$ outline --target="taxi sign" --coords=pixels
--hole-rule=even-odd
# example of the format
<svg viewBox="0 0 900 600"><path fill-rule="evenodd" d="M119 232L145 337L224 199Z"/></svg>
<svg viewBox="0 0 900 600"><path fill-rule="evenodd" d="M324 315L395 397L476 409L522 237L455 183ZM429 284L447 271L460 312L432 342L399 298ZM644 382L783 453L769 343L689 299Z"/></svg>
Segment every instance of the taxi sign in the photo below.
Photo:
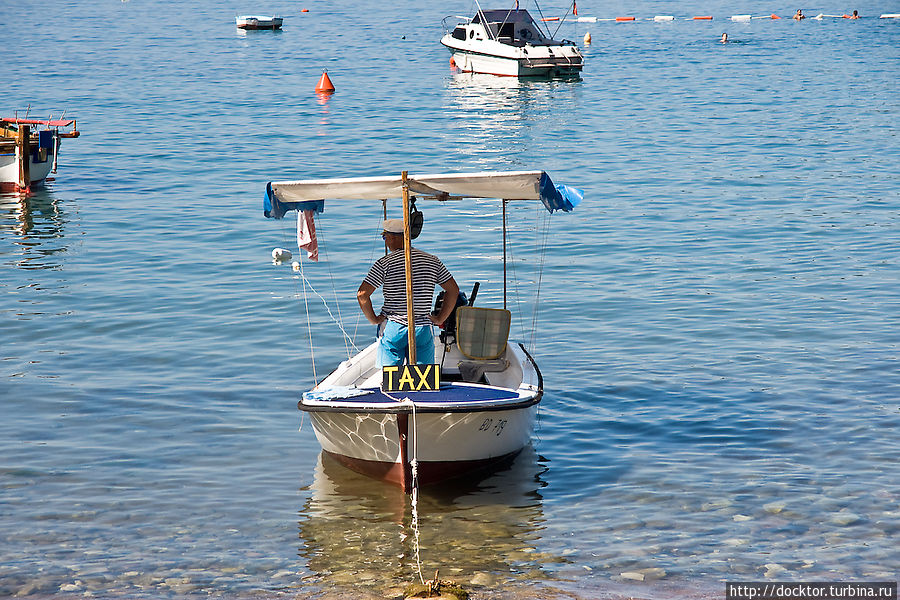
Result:
<svg viewBox="0 0 900 600"><path fill-rule="evenodd" d="M382 390L388 392L419 391L436 391L440 389L440 364L417 364L415 365L396 365L383 367L383 373Z"/></svg>

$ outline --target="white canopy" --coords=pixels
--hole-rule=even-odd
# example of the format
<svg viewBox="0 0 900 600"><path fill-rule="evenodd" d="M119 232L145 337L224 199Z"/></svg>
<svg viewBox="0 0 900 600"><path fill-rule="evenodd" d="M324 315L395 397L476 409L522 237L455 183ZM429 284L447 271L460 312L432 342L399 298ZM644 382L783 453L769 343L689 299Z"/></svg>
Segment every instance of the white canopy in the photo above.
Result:
<svg viewBox="0 0 900 600"><path fill-rule="evenodd" d="M407 179L410 193L423 196L433 196L443 199L450 197L463 198L540 199L540 184L543 171L522 171L518 172L493 172L409 175ZM402 193L402 178L398 176L325 179L284 182L272 182L270 187L280 202L299 202L315 200L340 199L380 200L400 197Z"/></svg>
<svg viewBox="0 0 900 600"><path fill-rule="evenodd" d="M563 185L554 185L545 171L512 171L508 172L493 172L407 175L406 181L411 195L442 200L469 198L496 198L506 200L540 200L550 213L559 210L569 212L580 203L583 197L583 191ZM264 213L266 217L282 218L288 210L315 210L323 212L325 200L383 200L402 197L403 182L402 175L382 177L370 177L306 180L268 183L264 200Z"/></svg>

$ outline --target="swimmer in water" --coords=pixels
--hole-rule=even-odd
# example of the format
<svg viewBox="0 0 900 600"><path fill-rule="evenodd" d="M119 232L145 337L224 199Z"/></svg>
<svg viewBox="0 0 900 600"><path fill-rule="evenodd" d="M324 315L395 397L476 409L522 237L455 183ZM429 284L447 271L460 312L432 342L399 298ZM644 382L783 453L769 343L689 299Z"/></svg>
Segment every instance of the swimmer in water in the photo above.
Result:
<svg viewBox="0 0 900 600"><path fill-rule="evenodd" d="M854 10L852 14L849 18L852 19L859 19L858 11L856 10Z"/></svg>
<svg viewBox="0 0 900 600"><path fill-rule="evenodd" d="M728 43L728 38L727 33L723 33L720 41L724 44L727 43Z"/></svg>
<svg viewBox="0 0 900 600"><path fill-rule="evenodd" d="M797 21L804 19L805 17L802 13L801 9L799 9L793 17L794 20L799 20Z"/></svg>

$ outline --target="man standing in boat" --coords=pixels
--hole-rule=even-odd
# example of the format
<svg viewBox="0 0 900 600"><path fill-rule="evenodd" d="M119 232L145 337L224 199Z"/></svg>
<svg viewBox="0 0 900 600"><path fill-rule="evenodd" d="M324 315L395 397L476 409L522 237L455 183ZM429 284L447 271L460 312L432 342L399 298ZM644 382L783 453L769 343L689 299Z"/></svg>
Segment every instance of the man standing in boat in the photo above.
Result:
<svg viewBox="0 0 900 600"><path fill-rule="evenodd" d="M386 324L380 340L378 362L379 366L401 365L408 354L407 309L403 225L403 219L384 220L382 236L390 252L375 262L358 289L357 298L363 313L370 322L377 325ZM456 281L438 257L411 247L416 355L418 365L434 363L434 341L432 325L440 325L450 316L459 293ZM436 284L445 290L444 301L437 316L431 314L431 304ZM377 288L383 286L384 304L380 313L376 315L370 297Z"/></svg>

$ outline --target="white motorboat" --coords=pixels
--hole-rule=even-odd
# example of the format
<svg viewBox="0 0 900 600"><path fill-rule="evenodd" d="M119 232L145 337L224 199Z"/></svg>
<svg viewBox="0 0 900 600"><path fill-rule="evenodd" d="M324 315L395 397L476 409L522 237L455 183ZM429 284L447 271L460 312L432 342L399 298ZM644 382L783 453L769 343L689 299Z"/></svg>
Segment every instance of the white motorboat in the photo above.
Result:
<svg viewBox="0 0 900 600"><path fill-rule="evenodd" d="M440 42L451 51L453 65L465 72L484 73L504 76L569 78L578 77L583 67L583 55L574 42L566 40L557 41L544 32L526 9L483 10L479 9L473 17L445 17L444 22L445 33ZM450 31L448 25L454 19L456 23Z"/></svg>
<svg viewBox="0 0 900 600"><path fill-rule="evenodd" d="M283 23L283 18L276 16L260 16L247 15L236 17L236 24L238 29L255 30L276 30L281 28Z"/></svg>
<svg viewBox="0 0 900 600"><path fill-rule="evenodd" d="M56 172L58 152L62 138L77 138L80 134L75 127L67 132L60 130L75 125L75 120L57 119L34 119L14 117L0 118L0 190L28 190L32 184L42 184L49 175Z"/></svg>
<svg viewBox="0 0 900 600"><path fill-rule="evenodd" d="M461 293L454 316L435 337L435 365L416 365L415 338L411 335L409 365L379 368L376 341L341 364L299 400L298 409L309 413L314 432L324 451L352 470L397 484L409 492L415 484L425 485L460 477L479 477L516 456L528 444L543 389L539 368L523 344L508 341L511 314L507 309L504 284L504 309L472 306L477 286L469 299ZM403 201L405 250L413 237L408 195L413 194L420 200L463 200L473 198L499 198L502 205L504 250L506 246L506 203L510 201L540 201L548 211L570 211L581 201L582 193L572 187L555 185L543 171L427 175L313 180L268 183L265 200L265 216L280 218L289 210L322 212L327 201L353 199L372 201L401 197ZM407 286L410 311L412 306L411 287Z"/></svg>

